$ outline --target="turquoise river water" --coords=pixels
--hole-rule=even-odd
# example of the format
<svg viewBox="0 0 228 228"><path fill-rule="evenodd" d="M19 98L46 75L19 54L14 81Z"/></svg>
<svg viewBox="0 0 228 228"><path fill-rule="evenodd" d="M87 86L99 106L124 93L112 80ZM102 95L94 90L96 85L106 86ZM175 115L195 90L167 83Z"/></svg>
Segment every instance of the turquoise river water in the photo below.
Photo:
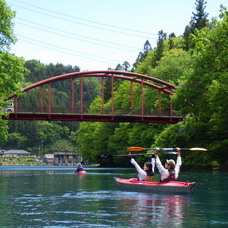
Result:
<svg viewBox="0 0 228 228"><path fill-rule="evenodd" d="M74 167L52 167L0 166L0 227L92 227L163 227L228 227L228 177L227 173L220 173L219 171L199 173L191 173L181 172L179 180L186 181L193 181L197 183L195 193L191 195L163 194L124 191L117 188L114 177L127 178L131 178L136 176L135 169L91 168L87 168L87 174L73 174Z"/></svg>

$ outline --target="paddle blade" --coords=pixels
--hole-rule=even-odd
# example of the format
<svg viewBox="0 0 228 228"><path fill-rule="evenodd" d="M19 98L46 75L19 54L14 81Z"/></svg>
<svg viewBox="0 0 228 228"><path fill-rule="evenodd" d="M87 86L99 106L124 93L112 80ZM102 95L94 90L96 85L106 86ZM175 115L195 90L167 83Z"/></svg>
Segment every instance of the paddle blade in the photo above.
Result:
<svg viewBox="0 0 228 228"><path fill-rule="evenodd" d="M203 148L190 148L190 151L207 151L207 149Z"/></svg>
<svg viewBox="0 0 228 228"><path fill-rule="evenodd" d="M142 151L146 150L146 148L138 147L128 147L127 150L130 151Z"/></svg>

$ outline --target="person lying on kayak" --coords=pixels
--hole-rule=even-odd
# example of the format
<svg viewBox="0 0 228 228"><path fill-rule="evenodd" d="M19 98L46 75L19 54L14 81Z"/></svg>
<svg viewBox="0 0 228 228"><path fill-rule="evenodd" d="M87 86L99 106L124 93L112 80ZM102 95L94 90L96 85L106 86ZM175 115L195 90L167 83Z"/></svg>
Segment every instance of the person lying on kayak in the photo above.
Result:
<svg viewBox="0 0 228 228"><path fill-rule="evenodd" d="M131 158L130 162L134 165L138 173L137 180L142 181L152 181L152 177L154 176L154 169L151 162L146 162L144 165L143 170L134 159L135 158Z"/></svg>
<svg viewBox="0 0 228 228"><path fill-rule="evenodd" d="M180 148L176 148L176 150L178 153L178 154L177 158L176 163L173 159L167 160L166 159L165 168L162 164L157 153L155 153L159 151L159 148L157 148L154 153L155 157L156 165L161 176L161 182L172 181L176 180L178 177L180 170L180 168L182 164L181 157L181 153Z"/></svg>
<svg viewBox="0 0 228 228"><path fill-rule="evenodd" d="M76 173L80 172L84 170L82 165L81 164L80 162L77 168L74 172L75 173Z"/></svg>

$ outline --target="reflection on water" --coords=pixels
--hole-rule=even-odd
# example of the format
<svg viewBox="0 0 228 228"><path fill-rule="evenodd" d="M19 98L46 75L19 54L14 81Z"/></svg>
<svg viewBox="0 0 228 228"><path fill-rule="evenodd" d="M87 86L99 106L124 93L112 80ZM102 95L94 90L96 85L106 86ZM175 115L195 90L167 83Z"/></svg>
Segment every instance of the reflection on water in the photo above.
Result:
<svg viewBox="0 0 228 228"><path fill-rule="evenodd" d="M133 169L109 169L93 168L87 169L87 174L81 175L73 173L75 167L49 168L45 167L27 168L24 167L16 170L15 167L4 169L1 166L0 171L0 227L200 227L208 227L212 225L224 227L228 225L227 216L227 205L228 201L227 186L227 176L224 174L215 174L211 173L207 174L196 175L184 173L182 175L183 180L191 180L197 182L196 194L192 195L160 194L154 194L138 192L121 191L117 189L114 181L114 177L132 177L136 174Z"/></svg>
<svg viewBox="0 0 228 228"><path fill-rule="evenodd" d="M123 193L119 195L119 208L121 208L122 212L129 214L127 219L131 222L131 226L143 224L155 224L159 226L159 227L163 227L164 225L168 226L171 224L176 227L180 227L182 224L184 218L184 214L186 210L190 205L191 200L192 196L176 195L155 194L137 193Z"/></svg>

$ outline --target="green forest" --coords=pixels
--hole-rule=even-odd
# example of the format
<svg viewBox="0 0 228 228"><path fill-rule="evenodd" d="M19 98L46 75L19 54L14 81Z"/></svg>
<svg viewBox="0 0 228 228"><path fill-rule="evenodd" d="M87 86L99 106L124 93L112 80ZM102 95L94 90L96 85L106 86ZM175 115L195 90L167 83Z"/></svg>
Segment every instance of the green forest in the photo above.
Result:
<svg viewBox="0 0 228 228"><path fill-rule="evenodd" d="M206 10L206 0L196 0L194 12L189 16L190 20L182 35L177 36L173 33L168 35L162 30L158 32L157 46L153 47L146 41L133 66L126 61L117 65L113 70L128 71L155 77L173 84L177 87L172 98L174 109L186 117L178 124L150 123L124 123L102 122L27 121L5 120L0 119L0 149L24 149L38 155L42 155L56 151L70 151L82 153L84 160L93 163L99 163L103 166L129 166L128 160L116 158L102 159L101 154L126 154L128 146L155 147L199 147L208 148L206 152L187 151L182 153L184 166L206 168L226 168L228 164L228 105L228 12L225 6L220 6L219 18L213 18L209 19ZM21 88L47 78L72 72L80 72L80 66L66 66L62 64L44 64L37 60L24 61L23 59L10 54L10 45L17 41L13 31L12 20L16 14L7 5L4 0L0 0L0 110L7 106L5 99L12 94L21 94ZM88 78L85 82L85 108L91 112L97 108L101 86L96 78ZM54 88L54 93L60 98L55 101L63 104L69 102L68 86L63 82L58 82ZM122 108L126 105L127 96L125 92L126 82L120 82L115 88L115 96L119 98L116 105ZM26 97L21 101L32 107L35 100L35 94ZM106 106L110 105L109 86L107 82L106 87ZM158 101L155 99L154 103L146 104L151 107L156 107ZM145 90L145 96L150 96L151 91ZM0 115L8 115L1 111ZM145 157L140 157L141 161L145 160Z"/></svg>

